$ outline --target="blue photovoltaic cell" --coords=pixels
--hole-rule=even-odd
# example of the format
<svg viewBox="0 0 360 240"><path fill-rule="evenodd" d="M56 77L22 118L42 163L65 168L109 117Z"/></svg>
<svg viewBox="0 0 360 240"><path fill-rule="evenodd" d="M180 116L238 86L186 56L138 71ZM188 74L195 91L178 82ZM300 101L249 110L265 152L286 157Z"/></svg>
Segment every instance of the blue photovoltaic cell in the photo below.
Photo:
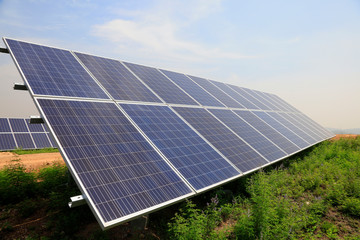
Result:
<svg viewBox="0 0 360 240"><path fill-rule="evenodd" d="M255 115L249 111L236 111L234 112L256 129L267 138L279 147L288 154L291 154L300 150L297 146L282 135L264 122L259 118Z"/></svg>
<svg viewBox="0 0 360 240"><path fill-rule="evenodd" d="M53 148L57 148L57 145L53 139L53 137L48 133L47 132L47 136Z"/></svg>
<svg viewBox="0 0 360 240"><path fill-rule="evenodd" d="M29 132L29 131L26 124L25 119L21 119L11 118L9 119L11 127L14 133L15 132Z"/></svg>
<svg viewBox="0 0 360 240"><path fill-rule="evenodd" d="M249 109L260 109L256 105L249 101L241 95L232 89L227 85L224 83L219 82L210 80L211 82L234 99L246 108Z"/></svg>
<svg viewBox="0 0 360 240"><path fill-rule="evenodd" d="M283 103L276 95L272 94L268 94L269 98L270 98L275 102L279 105L277 106L281 106L281 110L284 112L294 112L294 110L288 106ZM296 110L295 112L297 112Z"/></svg>
<svg viewBox="0 0 360 240"><path fill-rule="evenodd" d="M315 127L320 131L322 132L324 137L326 138L333 137L334 135L334 134L323 127L314 121L304 114L301 114L302 118L306 121L313 125Z"/></svg>
<svg viewBox="0 0 360 240"><path fill-rule="evenodd" d="M315 141L316 142L320 141L321 139L321 137L320 137L316 134L310 129L306 126L301 124L297 119L286 113L280 112L279 115L281 116L292 123L303 131L307 134L311 136Z"/></svg>
<svg viewBox="0 0 360 240"><path fill-rule="evenodd" d="M317 141L309 135L304 131L302 130L297 126L293 123L288 120L284 117L280 116L279 113L273 112L269 112L266 114L268 114L279 122L281 123L296 134L307 142L311 145Z"/></svg>
<svg viewBox="0 0 360 240"><path fill-rule="evenodd" d="M269 125L278 131L288 139L298 146L298 147L302 149L309 146L309 144L293 132L283 125L266 113L264 112L254 111L253 114L260 118Z"/></svg>
<svg viewBox="0 0 360 240"><path fill-rule="evenodd" d="M263 92L260 92L260 93L262 96L264 98L273 105L277 107L276 108L280 111L287 111L279 102L275 101L275 100L271 95L271 94Z"/></svg>
<svg viewBox="0 0 360 240"><path fill-rule="evenodd" d="M243 172L246 172L262 166L268 162L238 137L228 129L208 112L204 109L196 108L190 108L176 107L175 110L190 124L203 136L225 156L229 160L237 167Z"/></svg>
<svg viewBox="0 0 360 240"><path fill-rule="evenodd" d="M205 106L215 106L224 107L224 105L217 100L207 92L190 79L186 75L179 73L163 70L161 69L162 72L179 86L186 92L201 104Z"/></svg>
<svg viewBox="0 0 360 240"><path fill-rule="evenodd" d="M288 115L294 119L299 122L304 126L312 133L314 134L312 135L317 137L316 139L320 141L321 140L323 140L324 136L322 134L318 129L314 127L302 118L301 114L293 113L287 113L287 115Z"/></svg>
<svg viewBox="0 0 360 240"><path fill-rule="evenodd" d="M30 124L30 119L25 119L25 121L31 133L32 132L45 132L44 127L43 129L43 124Z"/></svg>
<svg viewBox="0 0 360 240"><path fill-rule="evenodd" d="M37 99L38 103L59 141L63 151L67 157L66 161L73 166L75 177L82 183L92 207L98 211L105 228L110 220L121 222L130 214L135 214L140 211L160 204L164 204L193 192L187 186L120 111L115 103Z"/></svg>
<svg viewBox="0 0 360 240"><path fill-rule="evenodd" d="M224 123L245 141L255 149L261 154L269 161L275 161L287 155L279 148L254 129L233 112L229 110L213 109L208 111L212 113Z"/></svg>
<svg viewBox="0 0 360 240"><path fill-rule="evenodd" d="M30 133L16 133L14 134L18 147L18 148L27 149L34 149L35 147L35 146L31 137Z"/></svg>
<svg viewBox="0 0 360 240"><path fill-rule="evenodd" d="M299 113L300 111L295 108L291 105L286 102L282 99L276 95L274 94L270 94L271 96L274 100L275 101L279 103L277 104L280 104L286 109L288 110L286 111L293 112Z"/></svg>
<svg viewBox="0 0 360 240"><path fill-rule="evenodd" d="M265 95L263 92L255 90L251 90L249 88L249 91L251 91L254 95L258 99L265 104L272 110L276 111L280 111L281 110L277 107L278 106L273 104L273 101L269 101L269 100Z"/></svg>
<svg viewBox="0 0 360 240"><path fill-rule="evenodd" d="M127 104L120 104L127 113L150 139L161 151L166 157L196 190L198 190L221 182L240 174L235 168L234 168L219 154L195 132L169 108L165 106L156 106Z"/></svg>
<svg viewBox="0 0 360 240"><path fill-rule="evenodd" d="M254 104L259 108L262 110L270 110L270 108L253 96L253 93L251 94L247 91L248 89L228 84L228 86L229 86L235 91Z"/></svg>
<svg viewBox="0 0 360 240"><path fill-rule="evenodd" d="M157 94L167 103L181 104L194 105L199 105L193 100L184 92L167 78L157 69L140 65L124 62L124 64L128 67Z"/></svg>
<svg viewBox="0 0 360 240"><path fill-rule="evenodd" d="M108 99L108 97L102 89L97 84L71 53L70 51L47 47L9 39L5 39L9 47L10 52L17 62L34 94L60 96L64 96L90 98L101 98Z"/></svg>
<svg viewBox="0 0 360 240"><path fill-rule="evenodd" d="M0 135L0 151L7 150L12 150L17 148L15 147L17 147L12 134L8 134L2 133Z"/></svg>
<svg viewBox="0 0 360 240"><path fill-rule="evenodd" d="M245 108L242 105L233 99L206 79L193 76L189 76L191 79L207 91L211 94L217 99L225 105L225 106L235 108Z"/></svg>
<svg viewBox="0 0 360 240"><path fill-rule="evenodd" d="M48 133L43 128L44 124L29 124L29 119L17 118L10 118L8 122L8 118L0 118L0 150L12 150L17 148L16 143L17 141L19 147L26 149L34 149L48 147L52 147L52 146L47 137ZM33 140L29 133L29 129L32 134ZM36 145L34 145L33 139L36 143ZM9 126L9 121L12 123Z"/></svg>
<svg viewBox="0 0 360 240"><path fill-rule="evenodd" d="M52 147L51 143L50 143L46 133L33 133L31 134L35 143L37 149L38 148L48 148Z"/></svg>
<svg viewBox="0 0 360 240"><path fill-rule="evenodd" d="M10 126L7 118L0 118L0 132L11 132Z"/></svg>
<svg viewBox="0 0 360 240"><path fill-rule="evenodd" d="M157 97L140 81L119 61L95 56L74 52L78 57L88 69L110 94L116 100L144 101L145 102L163 102Z"/></svg>

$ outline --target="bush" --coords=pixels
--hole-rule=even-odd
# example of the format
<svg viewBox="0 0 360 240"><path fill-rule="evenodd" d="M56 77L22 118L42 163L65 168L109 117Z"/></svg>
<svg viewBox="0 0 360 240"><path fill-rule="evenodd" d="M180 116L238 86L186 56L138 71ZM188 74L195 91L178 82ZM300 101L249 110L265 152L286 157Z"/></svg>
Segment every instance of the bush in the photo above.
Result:
<svg viewBox="0 0 360 240"><path fill-rule="evenodd" d="M352 197L345 199L342 204L342 208L341 206L342 211L348 214L356 217L360 217L360 199Z"/></svg>
<svg viewBox="0 0 360 240"><path fill-rule="evenodd" d="M205 212L200 210L195 207L197 206L190 201L187 201L185 207L180 209L180 213L176 213L174 218L172 218L172 222L168 223L169 229L169 233L173 238L186 240L187 239L216 239L216 238L213 232L214 228L221 222L221 216L220 209L215 208L218 203L217 195L214 199L213 197Z"/></svg>
<svg viewBox="0 0 360 240"><path fill-rule="evenodd" d="M16 203L24 199L33 197L36 193L36 188L35 173L27 171L24 165L18 162L14 164L6 166L3 170L0 171L0 203L5 204Z"/></svg>
<svg viewBox="0 0 360 240"><path fill-rule="evenodd" d="M39 182L39 190L42 195L47 196L52 192L55 192L64 187L68 182L70 177L67 170L66 166L62 165L59 164L59 163L55 163L50 166L45 168L40 169L40 170L37 177Z"/></svg>
<svg viewBox="0 0 360 240"><path fill-rule="evenodd" d="M26 199L18 204L17 208L20 215L20 216L25 218L31 216L37 210L39 206L39 202L35 200L31 199Z"/></svg>

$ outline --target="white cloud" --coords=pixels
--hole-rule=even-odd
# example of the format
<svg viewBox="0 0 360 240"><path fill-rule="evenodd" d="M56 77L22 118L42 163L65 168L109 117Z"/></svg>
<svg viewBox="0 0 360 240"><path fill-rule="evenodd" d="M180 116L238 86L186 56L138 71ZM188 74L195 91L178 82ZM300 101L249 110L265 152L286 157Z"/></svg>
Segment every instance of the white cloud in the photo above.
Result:
<svg viewBox="0 0 360 240"><path fill-rule="evenodd" d="M128 50L140 52L144 54L154 54L162 56L166 58L170 57L190 61L201 61L208 60L212 58L232 59L253 58L253 56L248 56L233 52L224 51L220 48L207 47L204 43L198 43L192 40L185 39L180 36L180 32L186 31L186 28L200 19L205 17L221 8L221 1L207 1L201 0L196 2L189 7L187 3L167 4L160 4L154 8L141 12L137 11L133 13L121 10L117 11L122 14L123 18L114 19L103 24L93 25L93 35L101 37L116 44L120 53Z"/></svg>

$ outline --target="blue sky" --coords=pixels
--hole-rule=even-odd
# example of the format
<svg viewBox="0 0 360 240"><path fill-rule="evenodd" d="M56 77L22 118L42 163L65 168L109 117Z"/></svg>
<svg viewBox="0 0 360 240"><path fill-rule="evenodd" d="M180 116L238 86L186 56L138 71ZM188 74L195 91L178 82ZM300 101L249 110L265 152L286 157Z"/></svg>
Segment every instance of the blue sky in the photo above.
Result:
<svg viewBox="0 0 360 240"><path fill-rule="evenodd" d="M324 126L338 128L360 128L360 123L360 0L274 1L257 0L251 1L222 1L218 0L178 1L90 1L2 0L0 4L0 35L47 45L54 46L176 71L259 90L274 93L278 95ZM25 92L16 92L12 90L12 82L23 82L9 55L0 54L0 86L0 117L25 117L38 114L29 94Z"/></svg>

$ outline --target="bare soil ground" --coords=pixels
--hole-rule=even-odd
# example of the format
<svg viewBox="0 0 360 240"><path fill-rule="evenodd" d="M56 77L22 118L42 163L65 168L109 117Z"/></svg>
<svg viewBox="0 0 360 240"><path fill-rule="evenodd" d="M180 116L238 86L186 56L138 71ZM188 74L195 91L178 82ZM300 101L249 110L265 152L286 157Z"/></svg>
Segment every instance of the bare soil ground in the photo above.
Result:
<svg viewBox="0 0 360 240"><path fill-rule="evenodd" d="M57 162L61 164L64 164L62 157L59 152L51 153L47 153L29 154L19 155L15 153L11 152L0 152L0 169L7 165L8 165L15 161L20 160L21 163L24 164L27 169L38 169L50 164L54 162Z"/></svg>
<svg viewBox="0 0 360 240"><path fill-rule="evenodd" d="M342 138L356 138L358 136L360 136L360 135L352 134L335 134L337 135L330 140L338 140Z"/></svg>

